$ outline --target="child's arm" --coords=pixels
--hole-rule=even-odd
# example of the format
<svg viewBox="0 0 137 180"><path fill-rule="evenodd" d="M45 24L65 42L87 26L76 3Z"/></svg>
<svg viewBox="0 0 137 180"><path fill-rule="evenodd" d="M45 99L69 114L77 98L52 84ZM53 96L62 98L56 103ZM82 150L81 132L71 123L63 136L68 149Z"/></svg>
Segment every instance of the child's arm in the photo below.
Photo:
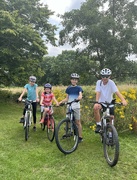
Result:
<svg viewBox="0 0 137 180"><path fill-rule="evenodd" d="M44 98L45 97L41 96L40 105L44 106L42 105L44 105L43 102Z"/></svg>
<svg viewBox="0 0 137 180"><path fill-rule="evenodd" d="M22 99L22 98L27 91L27 89L25 87L22 93L18 99L20 102Z"/></svg>
<svg viewBox="0 0 137 180"><path fill-rule="evenodd" d="M56 106L59 106L59 104L55 97L53 97L53 100L56 104Z"/></svg>
<svg viewBox="0 0 137 180"><path fill-rule="evenodd" d="M36 101L39 102L39 97L38 92L38 88L36 86Z"/></svg>
<svg viewBox="0 0 137 180"><path fill-rule="evenodd" d="M126 106L127 104L127 103L122 94L121 94L118 90L115 94L120 98L123 105Z"/></svg>
<svg viewBox="0 0 137 180"><path fill-rule="evenodd" d="M82 92L79 92L79 96L78 96L77 100L81 100L82 98Z"/></svg>

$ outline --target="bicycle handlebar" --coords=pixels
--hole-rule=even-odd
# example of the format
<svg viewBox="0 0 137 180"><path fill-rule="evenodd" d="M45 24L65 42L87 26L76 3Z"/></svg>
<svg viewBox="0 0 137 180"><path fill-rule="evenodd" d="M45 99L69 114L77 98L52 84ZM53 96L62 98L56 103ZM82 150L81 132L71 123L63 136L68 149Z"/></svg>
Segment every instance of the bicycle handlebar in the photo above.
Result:
<svg viewBox="0 0 137 180"><path fill-rule="evenodd" d="M114 101L110 103L106 102L102 102L94 101L90 101L90 103L94 103L95 105L95 103L100 104L104 104L108 106L111 105L123 105L123 103L119 102L114 102Z"/></svg>
<svg viewBox="0 0 137 180"><path fill-rule="evenodd" d="M25 103L28 102L28 103L32 103L34 101L26 99L22 99L21 101Z"/></svg>
<svg viewBox="0 0 137 180"><path fill-rule="evenodd" d="M70 105L75 102L79 102L81 100L74 99L73 101L64 103L61 103L60 106L66 105Z"/></svg>

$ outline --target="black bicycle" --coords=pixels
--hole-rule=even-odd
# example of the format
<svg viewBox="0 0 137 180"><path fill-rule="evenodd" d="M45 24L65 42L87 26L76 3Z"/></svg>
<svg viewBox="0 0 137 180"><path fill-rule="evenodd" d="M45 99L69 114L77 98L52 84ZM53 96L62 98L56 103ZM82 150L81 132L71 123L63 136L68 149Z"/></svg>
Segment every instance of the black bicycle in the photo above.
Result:
<svg viewBox="0 0 137 180"><path fill-rule="evenodd" d="M32 122L32 103L33 101L32 100L22 99L22 102L26 103L25 104L26 113L25 114L23 126L24 126L25 134L25 140L27 141L29 137L29 127L31 126Z"/></svg>
<svg viewBox="0 0 137 180"><path fill-rule="evenodd" d="M77 102L79 101L75 100L74 101L66 103L68 106L68 110L66 114L66 118L59 122L59 123L56 128L55 134L55 138L57 146L61 152L65 154L69 154L73 152L77 149L79 140L79 135L77 126L75 122L74 113L73 109L72 108L72 103Z"/></svg>
<svg viewBox="0 0 137 180"><path fill-rule="evenodd" d="M50 142L51 140L51 143L54 139L55 133L55 121L52 113L51 115L48 111L44 120L44 124L43 122L41 125L42 130L45 130L46 125L47 127L47 132L46 130L47 136ZM43 115L43 111L41 114L41 119ZM52 106L49 106L49 108L52 108Z"/></svg>
<svg viewBox="0 0 137 180"><path fill-rule="evenodd" d="M95 101L91 101L91 103L97 103L102 105L106 107L104 111L102 109L101 125L101 129L99 133L100 133L101 139L102 144L103 142L103 147L104 155L108 164L112 167L116 165L118 161L119 157L119 145L118 134L116 129L114 125L114 120L110 114L110 108L114 107L116 105L122 105L122 103L115 102L115 100L114 99L111 103L103 102L101 102L99 103Z"/></svg>

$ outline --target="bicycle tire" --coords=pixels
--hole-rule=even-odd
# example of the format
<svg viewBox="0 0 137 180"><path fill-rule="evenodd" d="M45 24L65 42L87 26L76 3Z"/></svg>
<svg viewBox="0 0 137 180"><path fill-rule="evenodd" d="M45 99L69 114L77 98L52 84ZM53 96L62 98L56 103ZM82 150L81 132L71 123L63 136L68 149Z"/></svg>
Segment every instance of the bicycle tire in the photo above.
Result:
<svg viewBox="0 0 137 180"><path fill-rule="evenodd" d="M29 135L29 115L28 114L26 118L25 122L26 120L25 133L25 139L27 142Z"/></svg>
<svg viewBox="0 0 137 180"><path fill-rule="evenodd" d="M51 143L54 139L55 133L55 122L53 117L51 118L49 118L47 124L47 136L50 142L51 140Z"/></svg>
<svg viewBox="0 0 137 180"><path fill-rule="evenodd" d="M119 145L118 134L115 127L113 125L109 124L107 124L105 134L104 133L103 147L104 151L104 155L108 164L112 167L116 165L118 161L119 157ZM109 137L109 132L111 133L111 137Z"/></svg>
<svg viewBox="0 0 137 180"><path fill-rule="evenodd" d="M73 152L77 149L78 145L79 137L78 129L75 123L73 122L72 121L73 125L73 128L68 127L70 126L70 119L68 118L65 119L59 122L58 126L56 127L55 136L56 143L58 148L61 152L65 154L69 154Z"/></svg>

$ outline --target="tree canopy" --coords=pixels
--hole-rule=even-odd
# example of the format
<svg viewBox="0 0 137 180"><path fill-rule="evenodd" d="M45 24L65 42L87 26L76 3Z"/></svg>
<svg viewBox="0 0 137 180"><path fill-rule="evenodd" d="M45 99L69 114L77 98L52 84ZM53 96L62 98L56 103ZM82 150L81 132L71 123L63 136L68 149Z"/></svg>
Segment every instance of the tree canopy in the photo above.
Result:
<svg viewBox="0 0 137 180"><path fill-rule="evenodd" d="M113 77L120 81L129 80L131 78L136 79L137 71L137 63L126 58L131 54L137 54L137 7L136 0L87 0L81 5L80 9L74 9L59 16L62 18L61 23L63 27L59 34L59 46L69 43L73 47L79 47L74 51L64 51L56 57L44 56L48 54L48 43L56 46L55 32L58 28L49 21L50 16L55 13L49 10L47 5L43 5L39 0L1 0L0 3L0 79L0 84L22 86L27 80L30 75L37 75L38 83L42 85L47 82L57 85L61 84L66 85L69 83L70 74L74 72L80 74L80 83L86 85L93 84L98 76L100 69L107 67L111 69L113 73Z"/></svg>
<svg viewBox="0 0 137 180"><path fill-rule="evenodd" d="M137 38L137 5L135 4L135 0L131 1L127 0L109 0L111 1L105 0L88 0L82 4L80 9L70 11L61 16L63 20L62 21L63 29L60 33L60 45L65 45L63 44L67 43L71 44L73 48L78 45L83 44L83 49L77 49L81 53L86 53L96 64L96 69L101 69L105 67L111 68L117 75L120 70L121 73L126 71L129 72L133 70L128 69L127 64L127 55L137 53L137 44L136 46Z"/></svg>
<svg viewBox="0 0 137 180"><path fill-rule="evenodd" d="M40 63L43 59L43 57L47 52L47 43L49 42L55 46L55 34L56 26L49 23L49 16L54 14L50 11L47 6L39 3L39 0L2 0L0 3L0 69L1 83L10 84L16 82L16 85L20 85L22 83L26 82L26 77L28 80L28 76L35 73L36 76L41 77L44 73L40 67Z"/></svg>

